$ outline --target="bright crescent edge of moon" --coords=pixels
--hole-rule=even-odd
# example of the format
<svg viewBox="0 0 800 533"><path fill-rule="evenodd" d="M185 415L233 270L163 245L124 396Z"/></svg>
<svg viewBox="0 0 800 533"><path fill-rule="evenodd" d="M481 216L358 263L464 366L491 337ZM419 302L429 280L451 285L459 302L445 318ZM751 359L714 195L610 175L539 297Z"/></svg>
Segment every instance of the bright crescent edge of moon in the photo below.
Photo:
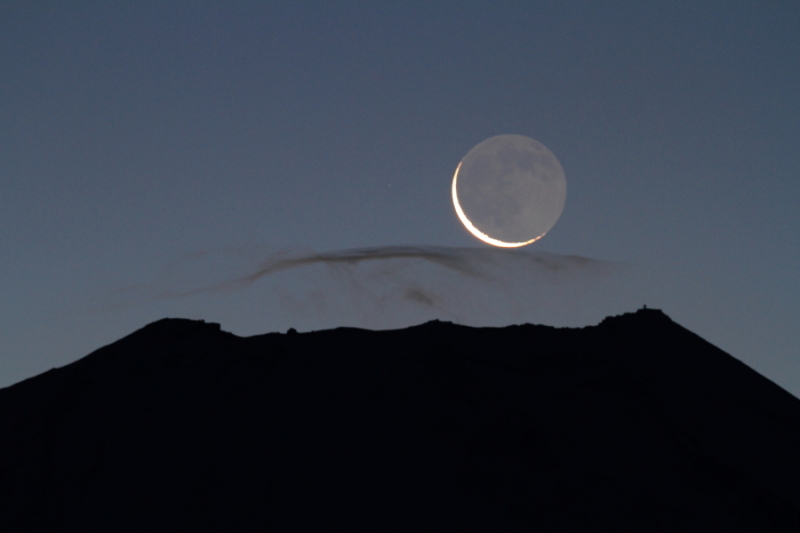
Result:
<svg viewBox="0 0 800 533"><path fill-rule="evenodd" d="M472 233L475 237L488 244L499 247L512 248L524 246L532 243L543 237L544 233L530 240L522 242L506 242L495 239L477 229L466 215L460 205L457 194L457 180L459 171L463 162L462 160L457 167L452 182L452 197L454 206L457 214L460 220L470 233Z"/></svg>

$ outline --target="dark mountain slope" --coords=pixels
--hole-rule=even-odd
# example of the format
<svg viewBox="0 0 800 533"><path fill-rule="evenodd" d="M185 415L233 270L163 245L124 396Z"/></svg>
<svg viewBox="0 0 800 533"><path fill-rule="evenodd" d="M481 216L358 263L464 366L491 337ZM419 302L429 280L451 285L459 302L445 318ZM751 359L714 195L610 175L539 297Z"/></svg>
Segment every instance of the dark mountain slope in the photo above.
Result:
<svg viewBox="0 0 800 533"><path fill-rule="evenodd" d="M800 531L800 401L736 360L675 323L658 311L640 310L579 330L526 325L503 328L471 328L436 321L403 330L379 332L346 328L302 334L270 334L243 339L221 331L217 324L175 319L158 321L72 364L0 390L0 531L302 531L341 530L616 531Z"/></svg>

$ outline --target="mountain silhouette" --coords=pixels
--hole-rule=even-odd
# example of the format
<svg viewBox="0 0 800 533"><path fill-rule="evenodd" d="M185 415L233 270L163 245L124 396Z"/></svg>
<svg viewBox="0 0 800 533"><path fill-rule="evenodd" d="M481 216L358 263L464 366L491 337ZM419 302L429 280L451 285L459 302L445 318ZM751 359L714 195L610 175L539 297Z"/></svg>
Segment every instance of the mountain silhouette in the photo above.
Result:
<svg viewBox="0 0 800 533"><path fill-rule="evenodd" d="M603 320L599 325L576 329L529 325L481 329L436 321L401 330L379 331L345 328L305 333L274 333L244 338L222 331L217 324L181 319L163 319L66 366L0 390L0 531L541 531L665 531L800 531L800 401L742 363L677 324L660 311L647 309Z"/></svg>

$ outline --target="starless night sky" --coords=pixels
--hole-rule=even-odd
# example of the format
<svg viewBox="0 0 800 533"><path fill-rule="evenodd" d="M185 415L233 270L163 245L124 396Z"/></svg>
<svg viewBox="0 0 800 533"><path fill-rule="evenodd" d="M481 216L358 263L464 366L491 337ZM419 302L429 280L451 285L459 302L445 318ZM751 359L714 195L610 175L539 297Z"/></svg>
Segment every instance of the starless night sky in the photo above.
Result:
<svg viewBox="0 0 800 533"><path fill-rule="evenodd" d="M740 359L795 394L800 396L800 3L776 2L424 2L4 2L0 8L0 387L65 364L164 316L210 319L239 335L340 326L400 327L436 317L478 325L529 322L580 326L648 304ZM582 272L555 279L496 261L492 280L474 279L421 261L394 259L359 265L309 265L262 277L247 285L181 295L253 271L276 256L402 245L439 247L457 254L490 253L459 224L450 201L450 181L458 161L479 141L503 133L523 134L541 142L556 154L567 175L567 204L550 234L522 252L584 256L625 268L611 282ZM408 298L396 302L381 286L405 284ZM514 296L514 310L502 308Z"/></svg>

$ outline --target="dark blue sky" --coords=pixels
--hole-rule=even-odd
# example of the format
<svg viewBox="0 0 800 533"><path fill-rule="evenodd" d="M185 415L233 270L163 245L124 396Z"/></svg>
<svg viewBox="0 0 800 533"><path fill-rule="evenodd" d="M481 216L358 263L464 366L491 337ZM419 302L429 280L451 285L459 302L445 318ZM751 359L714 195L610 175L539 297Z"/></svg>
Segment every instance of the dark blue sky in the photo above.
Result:
<svg viewBox="0 0 800 533"><path fill-rule="evenodd" d="M3 2L0 17L0 387L66 363L165 315L215 320L236 334L353 325L395 327L435 317L481 324L534 321L559 325L584 325L646 302L800 396L800 125L800 4L794 2L446 2L436 3L362 2ZM566 208L553 230L529 250L622 262L636 272L621 285L596 285L583 301L584 279L565 279L508 313L501 309L504 296L550 281L496 264L502 283L487 286L415 265L383 263L376 269L312 267L261 279L249 286L186 297L159 296L249 272L271 254L289 249L301 253L402 245L482 248L457 221L448 195L451 176L460 159L478 142L503 132L527 135L547 145L564 167L568 185ZM380 284L398 280L442 295L440 307L396 310Z"/></svg>

